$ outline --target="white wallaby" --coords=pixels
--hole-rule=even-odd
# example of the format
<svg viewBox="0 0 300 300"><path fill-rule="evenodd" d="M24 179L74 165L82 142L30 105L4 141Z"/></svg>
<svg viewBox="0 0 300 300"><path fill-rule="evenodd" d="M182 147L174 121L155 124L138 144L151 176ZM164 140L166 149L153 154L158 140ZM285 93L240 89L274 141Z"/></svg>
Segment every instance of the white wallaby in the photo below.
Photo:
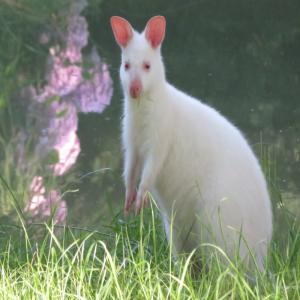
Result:
<svg viewBox="0 0 300 300"><path fill-rule="evenodd" d="M120 75L124 96L123 143L125 160L124 175L126 189L125 212L127 214L134 203L137 213L147 198L147 191L151 192L157 202L162 215L167 235L175 245L176 252L189 252L203 243L213 243L225 250L232 259L237 252L243 260L249 261L249 249L256 259L259 269L264 270L264 260L272 233L272 211L266 183L258 161L240 131L214 109L179 90L167 82L160 49L165 33L166 22L164 16L156 16L150 19L142 33L135 32L127 20L114 15L110 20L114 36L122 51L122 60L120 70Z"/></svg>

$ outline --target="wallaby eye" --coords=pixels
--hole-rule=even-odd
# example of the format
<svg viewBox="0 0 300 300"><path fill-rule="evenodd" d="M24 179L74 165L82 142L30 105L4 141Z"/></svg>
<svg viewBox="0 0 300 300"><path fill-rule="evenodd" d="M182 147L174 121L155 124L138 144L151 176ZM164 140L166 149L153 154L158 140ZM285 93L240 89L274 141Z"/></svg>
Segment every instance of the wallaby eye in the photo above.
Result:
<svg viewBox="0 0 300 300"><path fill-rule="evenodd" d="M126 62L124 66L125 70L129 70L130 66L129 62Z"/></svg>
<svg viewBox="0 0 300 300"><path fill-rule="evenodd" d="M146 62L144 62L143 65L143 69L147 71L151 70L150 69L150 64Z"/></svg>

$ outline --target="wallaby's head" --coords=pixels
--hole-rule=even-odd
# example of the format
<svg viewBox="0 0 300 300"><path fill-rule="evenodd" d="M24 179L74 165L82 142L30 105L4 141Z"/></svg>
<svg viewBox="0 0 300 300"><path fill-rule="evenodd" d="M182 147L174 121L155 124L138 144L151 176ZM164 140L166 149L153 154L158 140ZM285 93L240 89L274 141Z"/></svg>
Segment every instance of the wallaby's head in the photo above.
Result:
<svg viewBox="0 0 300 300"><path fill-rule="evenodd" d="M161 44L165 35L166 22L164 16L156 16L151 18L148 22L143 32L139 33L134 30L128 21L123 18L114 15L111 19L111 25L116 41L121 48L122 52L122 60L120 70L120 77L124 92L128 96L135 99L144 95L147 96L165 80L164 68L160 52Z"/></svg>

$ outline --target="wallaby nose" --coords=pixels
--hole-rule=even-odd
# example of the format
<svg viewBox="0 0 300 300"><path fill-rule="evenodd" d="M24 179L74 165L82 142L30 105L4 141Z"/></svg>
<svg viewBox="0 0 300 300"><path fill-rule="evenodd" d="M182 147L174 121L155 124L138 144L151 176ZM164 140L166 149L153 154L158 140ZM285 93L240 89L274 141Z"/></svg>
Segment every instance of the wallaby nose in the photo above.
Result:
<svg viewBox="0 0 300 300"><path fill-rule="evenodd" d="M138 98L140 96L142 89L142 85L140 80L136 79L133 81L132 82L130 86L130 96L133 98Z"/></svg>

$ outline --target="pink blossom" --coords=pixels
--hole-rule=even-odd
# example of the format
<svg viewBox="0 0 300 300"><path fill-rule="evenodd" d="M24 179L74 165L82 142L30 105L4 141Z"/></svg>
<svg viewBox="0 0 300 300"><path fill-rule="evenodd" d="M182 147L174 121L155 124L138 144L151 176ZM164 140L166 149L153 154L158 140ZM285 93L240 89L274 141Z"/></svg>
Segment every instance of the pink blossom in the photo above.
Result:
<svg viewBox="0 0 300 300"><path fill-rule="evenodd" d="M92 112L101 113L110 102L113 90L111 78L106 64L102 62L95 47L86 59L90 61L92 67L84 68L84 59L81 51L87 44L89 35L87 21L80 14L87 4L86 0L72 1L67 19L67 29L61 43L64 47L57 45L49 48L48 70L46 76L46 85L39 90L31 86L27 90L27 96L30 102L27 106L27 125L20 136L20 143L24 144L29 135L35 142L34 154L43 162L54 149L58 155L58 161L47 163L46 170L50 171L54 176L62 176L74 165L80 152L80 142L76 134L78 126L78 112ZM67 215L67 205L61 198L60 193L56 190L46 191L42 176L35 176L29 188L30 200L24 210L31 214L32 219L50 217L54 212L54 220L58 223L64 223ZM50 33L40 36L40 43L49 43ZM19 161L25 162L24 147L19 146L23 156Z"/></svg>
<svg viewBox="0 0 300 300"><path fill-rule="evenodd" d="M72 49L66 49L65 51L58 53L53 52L52 58L53 62L51 71L48 76L48 84L45 88L49 90L50 89L52 93L60 96L64 96L72 92L82 81L82 70L80 66L73 64L77 62L80 62L81 58L81 53Z"/></svg>
<svg viewBox="0 0 300 300"><path fill-rule="evenodd" d="M52 190L47 193L44 184L42 176L35 176L32 181L30 187L29 192L31 197L25 208L25 212L29 213L31 218L31 222L38 221L47 221L52 216L54 223L59 224L64 224L66 220L67 212L67 206L65 201L61 199L60 193L56 190Z"/></svg>
<svg viewBox="0 0 300 300"><path fill-rule="evenodd" d="M54 150L55 148L58 153L59 157L59 162L54 165L53 167L54 175L56 176L60 176L67 172L75 163L80 152L80 143L78 138L75 132L71 132L67 135L63 137L65 138L58 140L58 141L56 145L54 145Z"/></svg>
<svg viewBox="0 0 300 300"><path fill-rule="evenodd" d="M70 102L61 102L58 100L56 100L50 104L39 104L43 107L42 114L45 119L38 118L38 122L37 122L39 134L38 140L36 146L36 155L43 158L53 149L59 150L57 145L61 146L65 143L69 146L68 138L71 134L76 135L78 124L78 118L76 109L75 105ZM79 148L76 145L73 146L77 149ZM60 156L59 159L60 162Z"/></svg>
<svg viewBox="0 0 300 300"><path fill-rule="evenodd" d="M79 51L87 45L88 41L88 34L87 23L84 17L78 16L79 15L74 15L69 18L68 30L67 41L67 48L74 48L79 50Z"/></svg>
<svg viewBox="0 0 300 300"><path fill-rule="evenodd" d="M91 78L88 80L84 80L78 88L74 93L73 96L76 102L77 107L78 111L85 113L93 112L97 113L101 113L110 102L112 95L112 80L109 74L108 69L106 64L101 62L101 60L95 48L93 48L92 52L89 58L91 63L94 66L87 71L87 72Z"/></svg>

